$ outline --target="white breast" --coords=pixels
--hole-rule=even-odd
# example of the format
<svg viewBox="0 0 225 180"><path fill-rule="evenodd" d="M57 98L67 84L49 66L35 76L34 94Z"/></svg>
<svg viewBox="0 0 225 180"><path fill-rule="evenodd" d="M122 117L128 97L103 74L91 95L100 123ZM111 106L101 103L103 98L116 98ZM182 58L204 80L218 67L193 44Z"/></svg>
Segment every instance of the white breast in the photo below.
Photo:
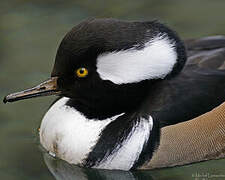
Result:
<svg viewBox="0 0 225 180"><path fill-rule="evenodd" d="M105 120L92 120L88 119L83 115L75 109L65 105L69 98L64 97L57 101L49 110L45 115L42 121L40 129L40 141L43 147L48 151L55 154L58 157L70 163L77 164L82 163L82 160L86 158L88 154L92 149L92 148L96 143L102 130L112 121L116 119L119 115L109 118Z"/></svg>

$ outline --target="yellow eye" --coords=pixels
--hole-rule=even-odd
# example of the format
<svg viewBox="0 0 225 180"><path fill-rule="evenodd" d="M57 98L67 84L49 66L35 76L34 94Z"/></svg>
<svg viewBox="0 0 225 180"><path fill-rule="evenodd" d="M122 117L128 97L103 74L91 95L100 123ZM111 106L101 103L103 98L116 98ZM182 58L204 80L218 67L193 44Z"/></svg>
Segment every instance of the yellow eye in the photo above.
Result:
<svg viewBox="0 0 225 180"><path fill-rule="evenodd" d="M77 68L76 75L81 78L82 78L87 76L88 74L88 70L85 68L79 68L78 70Z"/></svg>

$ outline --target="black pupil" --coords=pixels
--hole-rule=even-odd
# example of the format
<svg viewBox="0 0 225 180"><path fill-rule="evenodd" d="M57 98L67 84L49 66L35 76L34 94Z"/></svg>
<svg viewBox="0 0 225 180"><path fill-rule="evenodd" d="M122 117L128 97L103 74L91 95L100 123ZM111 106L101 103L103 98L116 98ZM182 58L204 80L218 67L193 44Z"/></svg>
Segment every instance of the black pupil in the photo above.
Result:
<svg viewBox="0 0 225 180"><path fill-rule="evenodd" d="M83 74L85 70L84 69L80 69L80 74Z"/></svg>

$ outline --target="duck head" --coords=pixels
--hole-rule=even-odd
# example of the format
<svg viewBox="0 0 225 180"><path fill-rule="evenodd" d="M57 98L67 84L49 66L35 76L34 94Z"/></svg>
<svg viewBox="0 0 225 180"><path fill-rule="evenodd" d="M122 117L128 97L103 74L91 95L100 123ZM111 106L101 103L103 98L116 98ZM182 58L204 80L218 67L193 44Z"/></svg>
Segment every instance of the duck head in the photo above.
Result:
<svg viewBox="0 0 225 180"><path fill-rule="evenodd" d="M4 98L4 102L11 102L40 96L57 95L71 98L67 105L73 106L88 116L93 118L97 116L99 119L122 112L129 111L135 108L140 104L156 83L166 79L171 78L180 72L183 67L186 60L185 50L183 44L174 31L162 24L156 21L146 22L130 22L111 19L95 19L85 21L74 27L63 39L58 49L54 65L50 79L33 88L8 95Z"/></svg>

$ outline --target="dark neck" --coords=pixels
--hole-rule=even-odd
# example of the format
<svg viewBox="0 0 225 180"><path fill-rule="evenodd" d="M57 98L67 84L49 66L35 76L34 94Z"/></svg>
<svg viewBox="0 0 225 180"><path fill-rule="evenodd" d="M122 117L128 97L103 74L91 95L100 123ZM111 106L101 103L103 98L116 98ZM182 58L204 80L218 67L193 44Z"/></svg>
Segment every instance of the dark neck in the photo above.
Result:
<svg viewBox="0 0 225 180"><path fill-rule="evenodd" d="M137 110L141 105L147 96L150 90L149 91L148 85L144 84L143 84L139 86L135 86L135 88L129 87L130 88L125 88L117 89L110 92L104 93L99 94L99 98L96 94L90 97L84 97L81 99L75 99L71 98L66 104L72 107L84 114L87 118L92 119L98 119L100 120L108 118L121 113L133 112Z"/></svg>

